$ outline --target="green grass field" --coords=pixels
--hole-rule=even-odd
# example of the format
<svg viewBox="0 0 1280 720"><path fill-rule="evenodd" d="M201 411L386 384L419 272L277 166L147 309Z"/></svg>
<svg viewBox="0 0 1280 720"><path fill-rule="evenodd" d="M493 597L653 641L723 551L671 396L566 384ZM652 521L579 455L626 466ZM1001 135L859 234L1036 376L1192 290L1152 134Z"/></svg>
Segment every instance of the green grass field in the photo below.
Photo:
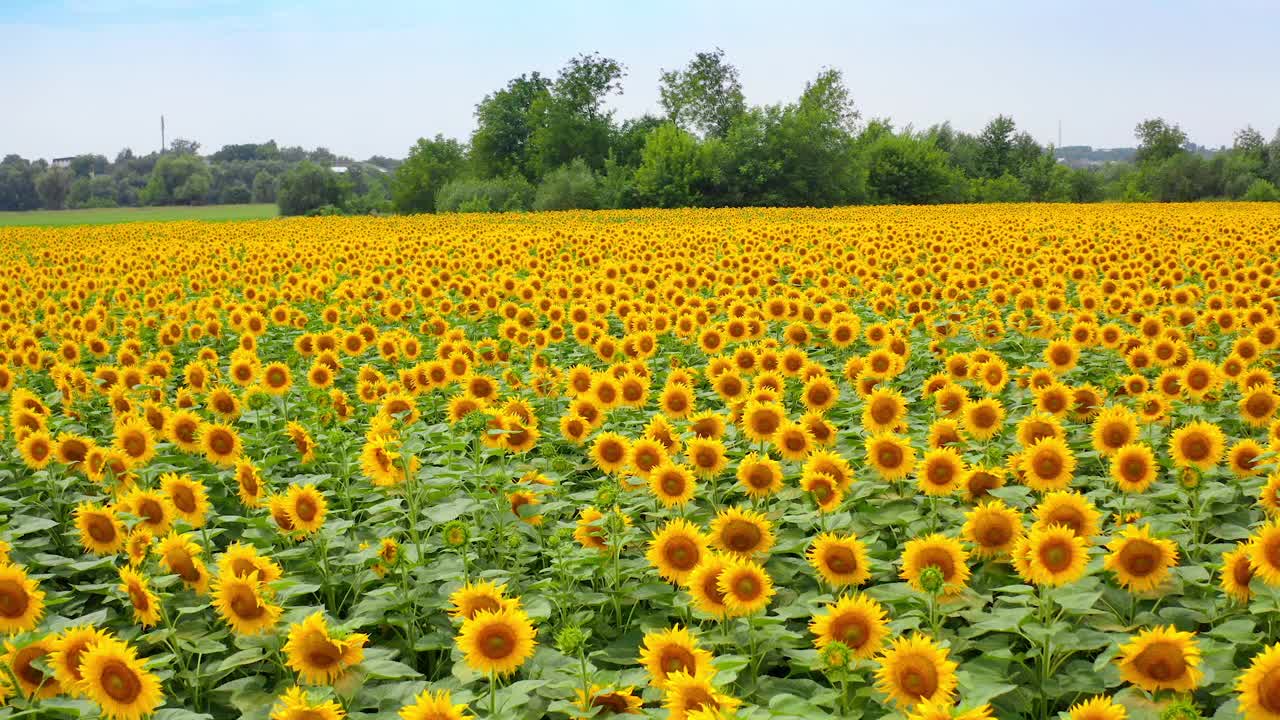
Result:
<svg viewBox="0 0 1280 720"><path fill-rule="evenodd" d="M265 219L277 216L277 206L273 204L240 204L236 205L137 207L46 211L0 212L0 226L61 226L110 224L136 222L155 222L185 220L222 221Z"/></svg>

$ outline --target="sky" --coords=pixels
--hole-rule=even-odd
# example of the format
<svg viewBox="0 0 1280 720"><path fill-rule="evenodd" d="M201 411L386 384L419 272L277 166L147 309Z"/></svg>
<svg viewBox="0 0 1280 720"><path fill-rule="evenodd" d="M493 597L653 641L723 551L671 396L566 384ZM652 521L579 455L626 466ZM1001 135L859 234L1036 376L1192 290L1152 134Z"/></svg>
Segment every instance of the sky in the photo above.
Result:
<svg viewBox="0 0 1280 720"><path fill-rule="evenodd" d="M0 0L0 87L7 105L0 113L0 153L46 158L86 153L147 152L159 147L159 117L165 115L168 137L195 139L209 153L225 144L275 140L282 145L323 146L340 155L403 157L417 138L438 134L465 139L474 127L474 104L515 76L535 70L552 75L576 53L598 51L625 64L624 93L609 100L619 119L658 112L659 72L683 66L697 52L720 47L739 69L748 103L790 102L825 66L842 70L863 118L889 118L898 128L946 122L973 133L1001 112L1042 142L1068 145L1133 146L1133 127L1144 118L1160 116L1180 124L1194 142L1213 147L1230 144L1235 131L1251 124L1270 139L1280 124L1280 100L1273 52L1280 37L1280 3L1270 0L993 2L989 1L801 2L627 0L482 2L291 0Z"/></svg>

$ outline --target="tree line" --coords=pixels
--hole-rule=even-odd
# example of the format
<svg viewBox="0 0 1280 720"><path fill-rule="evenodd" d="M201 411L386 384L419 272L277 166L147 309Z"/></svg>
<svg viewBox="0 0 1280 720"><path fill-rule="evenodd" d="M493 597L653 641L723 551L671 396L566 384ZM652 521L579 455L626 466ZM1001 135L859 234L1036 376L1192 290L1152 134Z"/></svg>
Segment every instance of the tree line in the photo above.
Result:
<svg viewBox="0 0 1280 720"><path fill-rule="evenodd" d="M9 155L0 164L0 210L42 207L225 202L277 202L283 214L503 211L694 206L811 206L988 202L1192 201L1205 199L1280 200L1280 129L1270 141L1250 126L1236 133L1233 147L1210 153L1192 143L1178 125L1156 117L1136 126L1137 151L1096 167L1071 167L1003 114L972 135L944 123L921 130L879 118L862 119L841 71L826 68L808 82L794 102L749 106L736 69L720 49L699 53L682 68L662 72L658 81L661 113L620 120L606 105L611 96L622 93L626 70L620 62L597 53L574 56L554 77L525 72L487 95L475 107L476 128L466 142L440 135L419 139L403 162L377 157L358 164L322 149L278 148L274 142L227 146L205 158L194 143L178 140L164 153L138 157L126 149L110 164L101 156L79 156L65 169Z"/></svg>

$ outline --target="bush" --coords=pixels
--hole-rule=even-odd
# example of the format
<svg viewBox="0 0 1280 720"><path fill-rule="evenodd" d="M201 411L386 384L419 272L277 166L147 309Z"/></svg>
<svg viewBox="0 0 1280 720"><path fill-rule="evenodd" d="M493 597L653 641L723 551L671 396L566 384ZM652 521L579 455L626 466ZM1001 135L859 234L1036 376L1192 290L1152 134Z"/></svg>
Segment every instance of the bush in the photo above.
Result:
<svg viewBox="0 0 1280 720"><path fill-rule="evenodd" d="M219 198L219 203L224 204L244 204L252 201L252 194L249 188L242 183L238 182L225 188L224 188Z"/></svg>
<svg viewBox="0 0 1280 720"><path fill-rule="evenodd" d="M567 165L563 166L547 174L537 189L532 208L540 211L547 210L597 209L602 206L602 189L600 180L592 170L580 158Z"/></svg>
<svg viewBox="0 0 1280 720"><path fill-rule="evenodd" d="M1280 202L1280 189L1270 182L1262 179L1256 179L1248 188L1242 197L1243 201L1260 202Z"/></svg>
<svg viewBox="0 0 1280 720"><path fill-rule="evenodd" d="M436 210L440 212L506 212L527 210L532 205L534 190L531 184L521 176L516 175L508 178L478 179L462 179L450 181L441 187L436 197Z"/></svg>
<svg viewBox="0 0 1280 720"><path fill-rule="evenodd" d="M973 181L973 193L975 201L983 203L1000 203L1023 202L1027 201L1030 195L1028 187L1019 179L1006 173L997 178L987 179L978 179Z"/></svg>
<svg viewBox="0 0 1280 720"><path fill-rule="evenodd" d="M281 177L277 191L277 202L281 215L306 215L326 206L340 208L346 205L350 192L349 187L336 173L308 161L303 161Z"/></svg>

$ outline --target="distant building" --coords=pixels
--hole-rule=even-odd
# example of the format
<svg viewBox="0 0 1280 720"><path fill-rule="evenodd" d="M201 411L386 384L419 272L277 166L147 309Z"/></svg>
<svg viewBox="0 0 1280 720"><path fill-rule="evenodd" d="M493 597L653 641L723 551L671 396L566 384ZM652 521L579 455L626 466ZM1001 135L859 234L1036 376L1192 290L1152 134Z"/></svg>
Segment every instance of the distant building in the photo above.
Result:
<svg viewBox="0 0 1280 720"><path fill-rule="evenodd" d="M51 166L57 168L70 168L72 162L75 158L75 156L68 157L54 158L51 162Z"/></svg>

